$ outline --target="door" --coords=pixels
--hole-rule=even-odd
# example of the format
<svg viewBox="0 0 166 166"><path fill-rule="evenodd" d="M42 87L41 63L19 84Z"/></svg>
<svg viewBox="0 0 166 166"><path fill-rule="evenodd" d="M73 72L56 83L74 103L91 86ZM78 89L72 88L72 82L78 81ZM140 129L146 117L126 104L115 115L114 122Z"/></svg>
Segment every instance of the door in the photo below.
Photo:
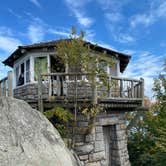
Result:
<svg viewBox="0 0 166 166"><path fill-rule="evenodd" d="M105 152L106 156L107 166L111 166L113 153L113 145L114 147L117 146L117 143L115 139L116 139L116 125L106 125L108 126L103 126L104 144L105 142Z"/></svg>
<svg viewBox="0 0 166 166"><path fill-rule="evenodd" d="M103 126L103 132L104 138L105 152L106 158L107 166L111 166L111 159L110 161L111 156L110 158L111 152L111 151L110 147L111 149L110 144L110 126Z"/></svg>

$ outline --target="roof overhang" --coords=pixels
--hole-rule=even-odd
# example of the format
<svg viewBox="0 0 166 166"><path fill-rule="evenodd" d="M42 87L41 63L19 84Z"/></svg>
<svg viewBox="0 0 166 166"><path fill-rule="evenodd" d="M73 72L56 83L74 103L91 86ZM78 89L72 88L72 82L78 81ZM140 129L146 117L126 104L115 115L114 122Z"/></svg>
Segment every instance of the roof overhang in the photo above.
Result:
<svg viewBox="0 0 166 166"><path fill-rule="evenodd" d="M7 59L3 61L4 64L9 66L12 67L13 67L15 61L22 57L24 54L24 53L29 51L30 50L32 51L36 49L45 48L52 48L56 47L56 44L61 40L56 40L54 41L46 42L29 45L23 46L18 46L18 47ZM89 44L91 49L95 51L102 52L106 52L107 55L113 56L117 57L120 61L120 72L123 72L127 66L130 60L131 56L126 54L121 53L107 48L105 48L101 46L93 44L89 42L85 42L85 44ZM70 39L64 39L68 41Z"/></svg>

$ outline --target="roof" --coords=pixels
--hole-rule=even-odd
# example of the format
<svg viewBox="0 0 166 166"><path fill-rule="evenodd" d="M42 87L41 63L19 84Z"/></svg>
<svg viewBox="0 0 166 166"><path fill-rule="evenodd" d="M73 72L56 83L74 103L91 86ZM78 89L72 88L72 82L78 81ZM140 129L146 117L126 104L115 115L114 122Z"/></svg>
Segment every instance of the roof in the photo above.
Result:
<svg viewBox="0 0 166 166"><path fill-rule="evenodd" d="M4 64L9 66L12 67L13 67L15 61L24 55L25 51L27 51L36 49L41 48L54 48L59 41L63 40L70 41L70 39L62 39L58 40L55 40L46 42L31 44L32 45L18 46L18 47L7 59L3 61ZM101 46L94 44L85 41L85 44L89 44L91 49L96 51L101 52L106 51L107 55L109 55L117 57L120 61L120 72L123 72L127 66L131 57L130 55L125 54L106 48L105 48Z"/></svg>

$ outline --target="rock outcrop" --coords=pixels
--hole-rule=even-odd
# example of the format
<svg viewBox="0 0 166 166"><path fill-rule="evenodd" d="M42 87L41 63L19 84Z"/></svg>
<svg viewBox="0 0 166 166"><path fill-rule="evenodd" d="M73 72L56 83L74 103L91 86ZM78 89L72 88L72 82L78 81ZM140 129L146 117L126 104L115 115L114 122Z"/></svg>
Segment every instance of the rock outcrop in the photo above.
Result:
<svg viewBox="0 0 166 166"><path fill-rule="evenodd" d="M58 132L52 125L41 113L36 110L32 109L26 102L19 100L11 98L0 98L0 166L75 166L79 165L79 162L69 150L67 149Z"/></svg>

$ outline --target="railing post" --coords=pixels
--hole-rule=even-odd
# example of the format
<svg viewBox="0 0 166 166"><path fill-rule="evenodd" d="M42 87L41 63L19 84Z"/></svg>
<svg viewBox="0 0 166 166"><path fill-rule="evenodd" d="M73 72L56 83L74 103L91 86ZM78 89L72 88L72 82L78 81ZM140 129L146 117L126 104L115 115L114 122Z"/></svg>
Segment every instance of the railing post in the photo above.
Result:
<svg viewBox="0 0 166 166"><path fill-rule="evenodd" d="M111 76L109 74L108 80L109 78L108 82L109 80L108 86L109 84L109 91L108 94L109 92L108 96L110 99L111 95Z"/></svg>
<svg viewBox="0 0 166 166"><path fill-rule="evenodd" d="M42 93L42 78L41 74L38 74L38 107L40 112L43 112L44 110L43 106Z"/></svg>
<svg viewBox="0 0 166 166"><path fill-rule="evenodd" d="M52 82L51 75L49 76L48 74L48 80L49 86L48 84L49 87L49 91L48 89L49 93L49 99L52 95Z"/></svg>
<svg viewBox="0 0 166 166"><path fill-rule="evenodd" d="M124 80L120 79L120 97L123 97L123 81Z"/></svg>
<svg viewBox="0 0 166 166"><path fill-rule="evenodd" d="M131 83L131 98L134 98L134 85L132 80Z"/></svg>
<svg viewBox="0 0 166 166"><path fill-rule="evenodd" d="M142 105L144 105L144 79L142 78L140 78L141 82L141 91L140 89L141 93L142 101Z"/></svg>

